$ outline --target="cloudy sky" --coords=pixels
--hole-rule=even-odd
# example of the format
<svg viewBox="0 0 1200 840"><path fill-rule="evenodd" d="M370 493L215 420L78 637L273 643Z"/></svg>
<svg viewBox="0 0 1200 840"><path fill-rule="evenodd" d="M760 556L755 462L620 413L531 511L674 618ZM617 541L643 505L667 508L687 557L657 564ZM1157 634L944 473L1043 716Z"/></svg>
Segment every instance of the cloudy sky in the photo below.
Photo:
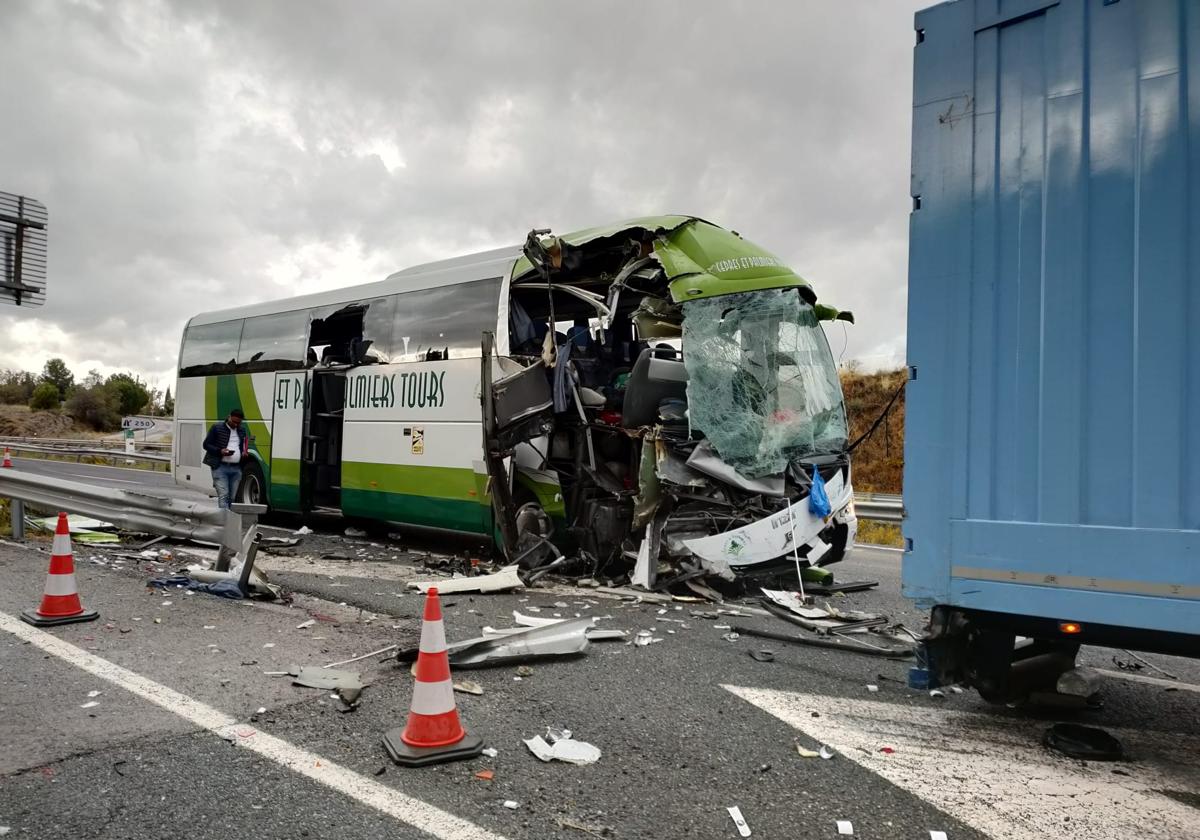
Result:
<svg viewBox="0 0 1200 840"><path fill-rule="evenodd" d="M135 370L160 388L171 383L183 323L199 311L371 281L408 265L521 241L531 226L567 230L649 213L692 213L730 227L780 255L814 284L823 301L856 311L858 326L829 328L834 355L873 367L900 362L904 353L912 14L932 0L873 0L538 2L363 0L356 2L149 2L5 0L0 35L0 190L39 198L51 213L48 301L41 309L0 308L0 366L39 370L47 357L63 356L80 377L89 370Z"/></svg>

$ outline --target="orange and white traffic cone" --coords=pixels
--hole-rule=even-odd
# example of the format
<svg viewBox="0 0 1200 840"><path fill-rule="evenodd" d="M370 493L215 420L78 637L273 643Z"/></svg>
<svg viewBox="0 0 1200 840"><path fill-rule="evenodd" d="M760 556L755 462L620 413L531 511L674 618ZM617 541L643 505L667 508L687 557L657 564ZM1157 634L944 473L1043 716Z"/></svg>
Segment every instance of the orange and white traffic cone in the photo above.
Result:
<svg viewBox="0 0 1200 840"><path fill-rule="evenodd" d="M436 588L430 588L427 595L410 712L405 728L393 728L384 734L383 743L389 754L396 763L406 766L422 766L475 757L481 754L483 747L482 739L468 734L462 726L457 712L440 603Z"/></svg>
<svg viewBox="0 0 1200 840"><path fill-rule="evenodd" d="M0 465L0 468L11 468L13 467L10 448L6 446L4 450L3 461Z"/></svg>
<svg viewBox="0 0 1200 840"><path fill-rule="evenodd" d="M60 511L52 547L52 552L41 605L37 610L26 610L21 613L21 619L34 626L48 626L95 620L99 617L97 611L84 609L79 598L74 575L74 566L67 514Z"/></svg>

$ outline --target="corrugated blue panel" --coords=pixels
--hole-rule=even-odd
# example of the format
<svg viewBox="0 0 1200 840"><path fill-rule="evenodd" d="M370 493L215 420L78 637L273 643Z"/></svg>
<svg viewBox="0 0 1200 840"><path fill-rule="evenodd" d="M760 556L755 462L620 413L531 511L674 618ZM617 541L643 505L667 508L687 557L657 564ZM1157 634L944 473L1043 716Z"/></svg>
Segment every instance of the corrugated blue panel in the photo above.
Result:
<svg viewBox="0 0 1200 840"><path fill-rule="evenodd" d="M1029 585L1046 588L1037 603L1053 617L1112 609L1114 593L1131 595L1127 614L1109 616L1112 623L1200 633L1200 270L1200 5L1183 0L961 0L921 12L916 19L908 354L914 374L907 397L905 495L911 548L905 560L905 592L923 602L1023 613L1031 600L1018 594Z"/></svg>

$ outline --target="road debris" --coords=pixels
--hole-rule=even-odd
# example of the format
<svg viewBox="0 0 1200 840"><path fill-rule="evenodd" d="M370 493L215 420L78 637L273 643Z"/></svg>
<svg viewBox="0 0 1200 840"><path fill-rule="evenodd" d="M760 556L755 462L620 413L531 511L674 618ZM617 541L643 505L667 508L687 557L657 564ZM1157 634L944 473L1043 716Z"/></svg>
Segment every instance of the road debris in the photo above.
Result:
<svg viewBox="0 0 1200 840"><path fill-rule="evenodd" d="M523 662L546 657L562 657L583 654L589 645L587 630L592 626L593 618L563 620L547 626L524 629L498 636L485 636L449 644L447 648L450 664L455 667L471 668ZM396 659L402 662L410 662L416 659L417 649L399 650Z"/></svg>
<svg viewBox="0 0 1200 840"><path fill-rule="evenodd" d="M571 730L555 730L548 727L546 739L539 735L523 741L532 753L543 762L549 762L555 760L578 765L591 765L601 758L601 750L591 744L573 739Z"/></svg>
<svg viewBox="0 0 1200 840"><path fill-rule="evenodd" d="M431 588L436 588L440 595L459 593L477 592L483 594L523 589L525 585L521 579L516 564L502 568L499 572L487 575L427 581L417 581L409 582L408 587L413 588L424 594Z"/></svg>
<svg viewBox="0 0 1200 840"><path fill-rule="evenodd" d="M798 744L796 746L799 756L803 758L817 758L821 755L819 752L810 750Z"/></svg>
<svg viewBox="0 0 1200 840"><path fill-rule="evenodd" d="M943 831L935 830L930 830L930 840L948 840L947 833Z"/></svg>
<svg viewBox="0 0 1200 840"><path fill-rule="evenodd" d="M945 699L946 696L943 690L937 689L929 689L929 697L936 699Z"/></svg>
<svg viewBox="0 0 1200 840"><path fill-rule="evenodd" d="M94 698L101 695L103 692L100 690L91 690L85 695L89 698Z"/></svg>
<svg viewBox="0 0 1200 840"><path fill-rule="evenodd" d="M730 806L727 810L735 825L740 836L743 837L750 837L752 833L738 806Z"/></svg>
<svg viewBox="0 0 1200 840"><path fill-rule="evenodd" d="M100 703L97 701L90 701L83 704L79 707L85 709L97 707Z"/></svg>
<svg viewBox="0 0 1200 840"><path fill-rule="evenodd" d="M498 749L487 747L489 748L485 748L480 752L485 756L491 758L496 758L498 755Z"/></svg>
<svg viewBox="0 0 1200 840"><path fill-rule="evenodd" d="M645 646L656 643L662 642L663 638L654 637L650 631L639 631L633 641L636 646Z"/></svg>
<svg viewBox="0 0 1200 840"><path fill-rule="evenodd" d="M316 620L311 618L307 620L296 626L296 629L305 629L312 626L316 624Z"/></svg>
<svg viewBox="0 0 1200 840"><path fill-rule="evenodd" d="M818 755L822 760L829 760L835 757L836 753L827 745L821 745Z"/></svg>
<svg viewBox="0 0 1200 840"><path fill-rule="evenodd" d="M836 821L837 829L839 835L852 836L854 833L852 822L844 819Z"/></svg>
<svg viewBox="0 0 1200 840"><path fill-rule="evenodd" d="M740 638L740 634L736 632L730 632L723 634L722 638L728 642L735 642Z"/></svg>
<svg viewBox="0 0 1200 840"><path fill-rule="evenodd" d="M1124 751L1121 742L1104 730L1072 723L1056 723L1045 731L1042 741L1044 746L1067 757L1081 760L1106 761L1117 761L1123 759Z"/></svg>
<svg viewBox="0 0 1200 840"><path fill-rule="evenodd" d="M486 781L490 781L494 779L494 771L489 769L485 769L478 771L474 774L475 778Z"/></svg>
<svg viewBox="0 0 1200 840"><path fill-rule="evenodd" d="M360 661L385 654L397 649L399 645L393 644L369 653L321 666L324 668L331 668Z"/></svg>
<svg viewBox="0 0 1200 840"><path fill-rule="evenodd" d="M453 682L453 689L462 693L474 695L483 695L484 691L483 687L477 683L469 680L455 679Z"/></svg>
<svg viewBox="0 0 1200 840"><path fill-rule="evenodd" d="M507 800L502 803L502 807L512 810L516 810L520 807L518 802L511 800Z"/></svg>
<svg viewBox="0 0 1200 840"><path fill-rule="evenodd" d="M351 526L344 529L344 536L352 538L364 538L368 536L368 532L362 529Z"/></svg>
<svg viewBox="0 0 1200 840"><path fill-rule="evenodd" d="M762 650L751 650L747 651L749 656L759 662L771 662L775 661L775 655L773 651L764 649Z"/></svg>
<svg viewBox="0 0 1200 840"><path fill-rule="evenodd" d="M878 693L879 689L879 686L875 684L867 684L866 688L869 693Z"/></svg>

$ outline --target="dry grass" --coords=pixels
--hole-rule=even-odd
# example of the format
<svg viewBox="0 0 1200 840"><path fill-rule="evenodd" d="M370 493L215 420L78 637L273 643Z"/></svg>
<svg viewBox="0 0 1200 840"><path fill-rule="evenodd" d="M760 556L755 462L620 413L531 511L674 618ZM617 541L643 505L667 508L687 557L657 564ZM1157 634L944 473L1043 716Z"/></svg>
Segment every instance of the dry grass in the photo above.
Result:
<svg viewBox="0 0 1200 840"><path fill-rule="evenodd" d="M903 454L905 399L902 393L873 436L858 447L852 457L852 469L853 483L856 490L886 493L902 493ZM907 374L904 369L868 374L845 370L841 376L851 431L850 438L853 442L870 427L895 392L906 380Z"/></svg>
<svg viewBox="0 0 1200 840"><path fill-rule="evenodd" d="M858 529L857 542L872 545L889 546L899 548L903 547L903 540L900 526L892 523L887 523L870 520L860 519L858 523Z"/></svg>
<svg viewBox="0 0 1200 840"><path fill-rule="evenodd" d="M83 437L83 430L77 428L73 420L65 414L55 411L34 411L23 405L0 405L0 437L23 437L34 436L48 438Z"/></svg>

